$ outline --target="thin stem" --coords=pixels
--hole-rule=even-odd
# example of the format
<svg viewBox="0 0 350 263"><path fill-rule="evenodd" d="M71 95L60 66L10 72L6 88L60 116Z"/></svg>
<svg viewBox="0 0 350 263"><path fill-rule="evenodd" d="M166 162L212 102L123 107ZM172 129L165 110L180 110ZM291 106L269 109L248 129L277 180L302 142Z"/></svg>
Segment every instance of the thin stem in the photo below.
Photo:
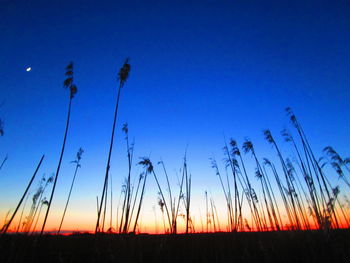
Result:
<svg viewBox="0 0 350 263"><path fill-rule="evenodd" d="M40 160L39 164L38 164L36 169L26 189L19 202L17 206L8 223L4 225L4 227L1 231L3 235L6 233L12 222L14 218L26 195L37 173L41 165L45 155L43 155Z"/></svg>

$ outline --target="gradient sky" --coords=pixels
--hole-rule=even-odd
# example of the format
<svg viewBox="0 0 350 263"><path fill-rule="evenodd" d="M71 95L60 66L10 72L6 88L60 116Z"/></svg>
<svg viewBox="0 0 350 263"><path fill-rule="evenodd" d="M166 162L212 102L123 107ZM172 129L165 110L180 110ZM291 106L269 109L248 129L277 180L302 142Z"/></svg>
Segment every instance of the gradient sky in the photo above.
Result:
<svg viewBox="0 0 350 263"><path fill-rule="evenodd" d="M79 89L72 106L71 122L63 164L48 222L49 229L57 228L75 166L70 164L80 146L85 149L65 224L65 229L92 229L96 219L96 196L101 194L110 137L117 87L117 73L126 57L130 57L131 70L129 79L122 91L111 170L115 193L118 198L127 167L124 136L120 127L128 121L130 136L135 138L135 164L141 156L149 156L155 164L162 157L169 171L173 186L177 189L176 174L179 170L186 147L189 165L193 178L193 213L198 215L199 207L204 205L204 191L208 190L219 204L223 200L219 182L208 159L214 156L221 165L224 136L236 138L240 145L246 136L252 140L260 157L274 157L274 151L263 138L262 129L270 128L277 141L282 143L279 133L282 128L291 127L283 109L290 105L301 122L316 153L320 156L324 146L331 145L343 156L349 156L350 112L350 77L350 5L348 1L238 1L230 0L126 1L36 1L2 0L0 12L0 117L3 121L5 134L0 139L0 158L9 157L0 173L0 221L1 225L7 211L16 205L42 154L47 154L38 175L54 173L58 162L65 124L69 95L62 85L65 67L70 61L74 62L75 82ZM157 195L153 180L149 180L144 213L152 217ZM289 146L283 143L282 147L286 156L291 152ZM134 166L135 177L142 170L140 166ZM331 175L334 184L338 183L337 176ZM26 72L26 67L32 67L32 71ZM250 156L246 156L247 162L251 161Z"/></svg>

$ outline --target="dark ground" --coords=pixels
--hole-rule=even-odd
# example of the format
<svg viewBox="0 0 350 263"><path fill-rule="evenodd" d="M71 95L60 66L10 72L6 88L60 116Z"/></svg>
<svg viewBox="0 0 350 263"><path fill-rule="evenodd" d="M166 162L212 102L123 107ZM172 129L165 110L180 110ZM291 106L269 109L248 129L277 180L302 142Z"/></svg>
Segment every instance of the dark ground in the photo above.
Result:
<svg viewBox="0 0 350 263"><path fill-rule="evenodd" d="M11 262L243 262L327 262L331 263L350 262L350 230L333 230L327 233L318 231L286 232L264 232L256 233L252 232L178 235L101 235L79 234L67 236L59 236L49 235L41 237L18 235L7 235L0 237L0 262L4 263Z"/></svg>

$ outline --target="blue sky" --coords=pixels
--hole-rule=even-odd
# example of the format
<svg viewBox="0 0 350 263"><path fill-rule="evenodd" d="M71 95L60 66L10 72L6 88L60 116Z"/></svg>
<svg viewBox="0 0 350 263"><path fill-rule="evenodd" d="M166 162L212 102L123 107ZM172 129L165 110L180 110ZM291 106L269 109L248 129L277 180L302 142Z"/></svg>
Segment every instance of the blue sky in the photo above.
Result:
<svg viewBox="0 0 350 263"><path fill-rule="evenodd" d="M80 146L85 149L77 187L74 191L72 207L81 207L81 213L94 213L96 195L100 195L107 157L117 85L117 73L126 57L130 57L131 70L129 79L122 91L111 172L119 190L127 167L125 145L121 128L123 123L128 122L131 137L135 137L135 163L141 156L150 156L155 163L162 157L170 171L180 168L183 155L187 146L189 164L194 180L194 191L201 199L205 189L220 193L219 183L210 165L209 157L215 156L221 162L224 138L235 137L241 145L246 136L253 141L260 156L274 156L274 152L263 138L262 129L269 128L280 143L279 131L290 124L283 109L288 106L292 107L304 128L316 153L320 154L324 146L331 145L342 155L349 156L350 112L349 76L350 60L350 4L345 1L234 1L49 1L5 1L0 11L1 48L0 81L0 117L4 122L5 134L0 140L0 158L8 153L9 159L0 174L0 216L13 207L42 154L47 154L40 173L52 174L56 168L64 129L69 93L63 88L64 68L70 61L74 61L75 82L79 91L74 99L68 140L53 210L61 210L73 170L71 162ZM157 195L150 182L149 195ZM281 144L287 155L289 151L288 145ZM26 67L32 67L32 71L26 72ZM135 176L140 169L135 167Z"/></svg>

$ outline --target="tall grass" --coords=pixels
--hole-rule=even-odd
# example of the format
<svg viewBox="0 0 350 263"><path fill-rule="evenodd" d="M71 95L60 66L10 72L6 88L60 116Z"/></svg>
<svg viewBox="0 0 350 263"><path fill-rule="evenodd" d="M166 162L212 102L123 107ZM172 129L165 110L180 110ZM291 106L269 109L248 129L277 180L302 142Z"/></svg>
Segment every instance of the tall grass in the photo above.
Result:
<svg viewBox="0 0 350 263"><path fill-rule="evenodd" d="M343 180L348 187L350 187L350 183L344 171L345 168L349 173L350 171L349 165L350 163L350 158L346 158L344 159L335 151L333 147L329 146L327 146L323 150L330 159L329 162L336 172L338 174L339 178Z"/></svg>
<svg viewBox="0 0 350 263"><path fill-rule="evenodd" d="M33 219L34 220L30 223L32 224L35 219L35 215L38 214L37 217L34 227L32 228L32 232L33 234L36 230L36 226L38 222L40 217L40 213L43 206L43 204L48 205L48 202L44 196L45 191L49 185L53 182L54 178L54 174L53 174L47 179L45 179L46 181L44 186L41 192L39 200L37 204ZM38 209L39 208L39 212L37 214ZM30 229L29 227L29 229L28 232ZM39 207L40 206L40 209Z"/></svg>
<svg viewBox="0 0 350 263"><path fill-rule="evenodd" d="M72 101L75 96L77 92L77 87L73 82L73 64L72 62L66 67L66 71L65 74L67 78L65 80L63 84L66 89L69 89L70 93L69 98L68 110L66 123L66 127L65 129L63 142L61 150L60 157L55 175L54 183L53 186L51 194L48 202L48 206L46 212L40 235L42 235L45 229L46 224L47 220L50 210L52 202L56 187L57 181L59 175L61 164L63 158L66 142L69 127Z"/></svg>
<svg viewBox="0 0 350 263"><path fill-rule="evenodd" d="M170 217L169 208L167 207L169 207L165 198L162 188L160 184L157 176L154 170L154 167L151 161L147 158L143 158L143 160L139 163L146 167L146 171L153 174L153 176L156 182L161 200L165 208L166 213L167 217L168 224L169 226L169 230L171 229L172 225Z"/></svg>
<svg viewBox="0 0 350 263"><path fill-rule="evenodd" d="M233 212L232 205L232 200L230 192L230 188L229 184L225 187L223 180L216 161L215 159L211 158L212 168L214 168L215 172L219 179L221 187L223 191L226 203L228 214L228 221L230 226L230 230L232 231L236 231L236 223L234 218L236 214L234 210ZM214 227L215 226L215 222L213 218Z"/></svg>
<svg viewBox="0 0 350 263"><path fill-rule="evenodd" d="M189 228L191 228L193 232L193 227L192 220L190 215L191 195L191 175L188 171L187 162L187 158L185 153L183 168L183 174L185 178L185 196L183 197L185 209L186 224L185 233L188 234L189 232ZM173 215L173 221L175 220L176 222L177 214L177 213ZM173 228L172 233L175 233L174 229ZM182 196L179 196L179 201L181 197ZM169 181L168 184L169 186Z"/></svg>
<svg viewBox="0 0 350 263"><path fill-rule="evenodd" d="M99 207L98 211L96 227L95 228L95 233L99 232L101 227L100 226L100 220L102 208L106 198L107 192L107 186L110 167L110 164L112 153L114 138L115 126L116 126L118 110L119 102L120 98L121 90L124 86L129 76L130 68L129 60L127 59L126 59L121 69L119 70L118 77L119 84L117 97L116 100L116 105L114 115L110 144L107 163L105 176L103 188ZM104 227L102 223L102 230L103 228Z"/></svg>
<svg viewBox="0 0 350 263"><path fill-rule="evenodd" d="M320 198L323 206L322 210L323 210L319 220L320 228L327 229L333 225L333 227L339 228L339 225L336 213L334 207L334 201L335 199L330 189L329 188L333 189L334 188L326 183L327 179L314 154L312 150L308 140L302 127L292 110L290 108L286 108L287 115L288 115L293 125L296 129L299 135L303 147L307 165L310 176L312 173L315 175L319 190Z"/></svg>
<svg viewBox="0 0 350 263"><path fill-rule="evenodd" d="M134 143L129 144L129 140L128 125L124 123L123 129L122 129L125 134L126 145L127 149L128 171L125 190L123 206L122 212L119 232L127 233L130 219L131 207L132 196L131 179L131 175L132 167Z"/></svg>
<svg viewBox="0 0 350 263"><path fill-rule="evenodd" d="M17 212L23 201L28 192L29 189L40 167L45 156L46 155L43 155L40 160L33 175L30 180L18 204L9 221L5 224L1 230L2 234L5 234L10 226L17 213Z"/></svg>
<svg viewBox="0 0 350 263"><path fill-rule="evenodd" d="M58 234L60 233L61 229L65 216L70 199L73 187L77 173L78 169L81 167L80 163L82 155L84 151L81 147L80 147L76 155L76 159L71 163L75 163L75 169L72 181L67 199L62 217L57 233Z"/></svg>
<svg viewBox="0 0 350 263"><path fill-rule="evenodd" d="M46 180L44 176L40 179L39 185L32 197L32 204L28 216L26 216L25 229L24 231L28 233L29 232L35 217L38 205L40 204L40 198L43 192L43 185Z"/></svg>
<svg viewBox="0 0 350 263"><path fill-rule="evenodd" d="M141 189L141 191L140 198L138 204L137 212L136 213L136 217L134 222L133 233L137 232L136 231L136 227L138 226L138 221L142 205L145 192L146 181L147 177L148 174L152 173L153 169L153 166L149 159L144 157L145 158L141 158L141 161L138 162L138 164L143 166L145 170L146 171L142 174L140 174L139 181L140 183L143 177L142 191ZM136 197L137 197L136 195L135 199L136 201Z"/></svg>
<svg viewBox="0 0 350 263"><path fill-rule="evenodd" d="M243 170L243 174L242 172L239 165L238 166L238 162L234 162L238 168L239 172L242 176L242 181L244 184L244 191L246 194L246 199L248 200L248 204L252 204L250 206L251 214L254 220L257 230L262 230L262 222L261 217L258 210L258 198L254 189L251 184L246 168L240 151L235 140L231 139L230 142L231 149L231 153L233 157L234 160L236 155L237 156L238 156Z"/></svg>

